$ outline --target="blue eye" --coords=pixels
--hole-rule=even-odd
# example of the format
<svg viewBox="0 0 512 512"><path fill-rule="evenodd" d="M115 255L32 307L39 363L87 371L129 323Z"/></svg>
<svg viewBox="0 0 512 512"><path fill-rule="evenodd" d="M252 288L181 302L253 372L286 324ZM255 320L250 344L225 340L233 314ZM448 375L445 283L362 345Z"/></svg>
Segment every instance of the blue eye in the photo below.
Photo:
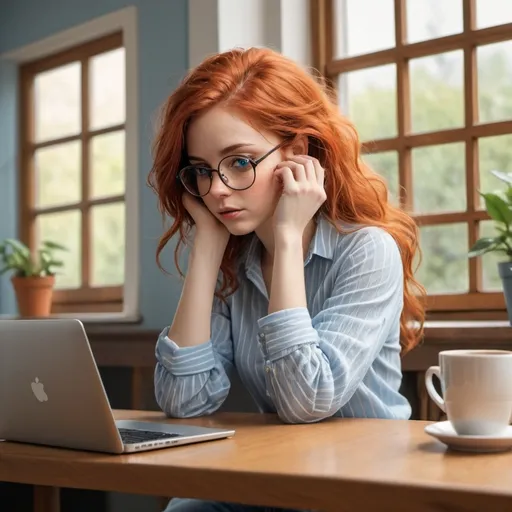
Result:
<svg viewBox="0 0 512 512"><path fill-rule="evenodd" d="M250 168L252 168L251 165L249 158L245 157L233 157L233 158L229 163L230 168L232 168L238 170L246 170Z"/></svg>
<svg viewBox="0 0 512 512"><path fill-rule="evenodd" d="M206 167L195 167L194 170L197 177L206 177L210 175L210 169Z"/></svg>

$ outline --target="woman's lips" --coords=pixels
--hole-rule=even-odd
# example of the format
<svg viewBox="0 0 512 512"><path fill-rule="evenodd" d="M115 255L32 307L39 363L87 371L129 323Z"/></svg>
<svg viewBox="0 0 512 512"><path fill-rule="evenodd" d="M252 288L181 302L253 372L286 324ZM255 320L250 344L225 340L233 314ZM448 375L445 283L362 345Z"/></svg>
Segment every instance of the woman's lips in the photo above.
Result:
<svg viewBox="0 0 512 512"><path fill-rule="evenodd" d="M221 217L224 219L229 219L229 220L237 218L243 211L244 210L230 210L228 211L220 212Z"/></svg>

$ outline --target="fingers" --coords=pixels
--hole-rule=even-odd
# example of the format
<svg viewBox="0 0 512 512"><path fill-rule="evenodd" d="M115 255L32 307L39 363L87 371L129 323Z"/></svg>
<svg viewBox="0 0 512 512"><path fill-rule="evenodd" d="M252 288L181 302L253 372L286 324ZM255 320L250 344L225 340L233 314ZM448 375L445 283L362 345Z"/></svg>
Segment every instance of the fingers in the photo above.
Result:
<svg viewBox="0 0 512 512"><path fill-rule="evenodd" d="M292 158L292 161L295 161L300 167L304 168L305 172L306 179L311 182L316 181L316 172L313 160L307 156L297 155Z"/></svg>
<svg viewBox="0 0 512 512"><path fill-rule="evenodd" d="M324 183L325 172L319 161L315 158L308 155L298 155L290 158L290 160L284 161L277 165L276 169L287 167L291 170L296 181L300 183L307 181L311 183L315 182L319 185L323 187Z"/></svg>
<svg viewBox="0 0 512 512"><path fill-rule="evenodd" d="M308 155L302 155L294 157L295 160L300 161L308 162L311 170L311 181L316 181L319 185L323 187L324 183L325 173L324 169L318 160L318 159Z"/></svg>
<svg viewBox="0 0 512 512"><path fill-rule="evenodd" d="M317 180L317 182L320 186L324 187L325 174L325 170L318 160L317 159L313 159L313 161L315 168Z"/></svg>
<svg viewBox="0 0 512 512"><path fill-rule="evenodd" d="M276 169L283 168L287 168L291 170L293 174L295 181L302 182L307 180L307 175L305 167L300 163L290 160L288 161L284 161L280 163L276 166Z"/></svg>
<svg viewBox="0 0 512 512"><path fill-rule="evenodd" d="M283 187L283 192L290 192L296 188L297 188L297 183L294 176L293 172L291 168L287 166L282 166L277 168L274 174L276 176L280 179Z"/></svg>

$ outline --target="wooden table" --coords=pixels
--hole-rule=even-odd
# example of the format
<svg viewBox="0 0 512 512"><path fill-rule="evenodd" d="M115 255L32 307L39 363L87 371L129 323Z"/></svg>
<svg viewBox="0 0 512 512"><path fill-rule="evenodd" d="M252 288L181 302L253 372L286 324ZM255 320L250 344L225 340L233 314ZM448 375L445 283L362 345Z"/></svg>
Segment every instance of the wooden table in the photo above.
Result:
<svg viewBox="0 0 512 512"><path fill-rule="evenodd" d="M447 451L445 447L424 433L426 422L389 420L333 419L311 425L283 425L274 415L240 414L220 414L215 416L185 421L199 425L233 427L237 430L234 438L131 455L108 455L0 442L0 480L47 487L37 487L36 504L43 511L58 507L56 487L70 487L164 496L181 496L297 508L314 508L327 511L398 512L512 510L512 453L474 455ZM137 411L116 411L116 417L163 421L161 413Z"/></svg>

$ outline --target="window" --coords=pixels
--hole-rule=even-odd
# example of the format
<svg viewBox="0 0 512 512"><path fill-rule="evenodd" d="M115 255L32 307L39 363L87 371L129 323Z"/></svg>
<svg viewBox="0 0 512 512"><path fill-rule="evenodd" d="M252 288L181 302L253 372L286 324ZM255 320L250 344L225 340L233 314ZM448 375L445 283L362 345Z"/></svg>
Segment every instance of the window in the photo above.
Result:
<svg viewBox="0 0 512 512"><path fill-rule="evenodd" d="M123 287L125 280L125 135L126 107L125 52L121 33L107 36L24 65L20 69L21 101L21 171L20 176L21 236L34 250L44 238L63 244L68 250L63 254L64 266L56 281L53 313L84 312L118 312L123 310Z"/></svg>
<svg viewBox="0 0 512 512"><path fill-rule="evenodd" d="M419 225L423 258L417 277L427 287L429 311L453 314L479 311L487 318L505 318L505 305L494 255L487 255L482 259L467 259L468 250L477 238L494 230L477 192L499 189L503 185L489 173L494 169L512 173L512 3L493 0L318 0L312 3L312 19L315 65L338 89L340 108L355 124L363 143L363 158L388 181L392 198L411 212Z"/></svg>

